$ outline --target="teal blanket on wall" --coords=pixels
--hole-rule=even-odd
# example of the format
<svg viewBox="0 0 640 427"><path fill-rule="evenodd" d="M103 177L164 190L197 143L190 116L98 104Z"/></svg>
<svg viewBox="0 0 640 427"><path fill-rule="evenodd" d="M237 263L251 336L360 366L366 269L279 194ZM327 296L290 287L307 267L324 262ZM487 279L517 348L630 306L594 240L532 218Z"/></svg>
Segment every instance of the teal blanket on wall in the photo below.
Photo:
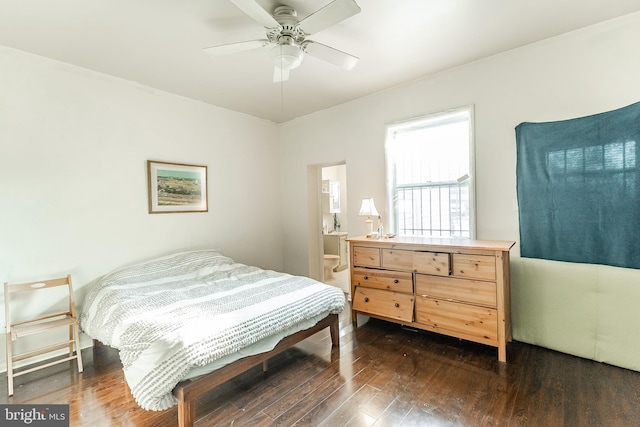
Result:
<svg viewBox="0 0 640 427"><path fill-rule="evenodd" d="M517 159L517 190L519 211L521 256L525 257L582 263L599 264L640 269L640 171L638 165L638 151L640 147L640 102L616 110L576 119L543 123L522 123L516 127Z"/></svg>

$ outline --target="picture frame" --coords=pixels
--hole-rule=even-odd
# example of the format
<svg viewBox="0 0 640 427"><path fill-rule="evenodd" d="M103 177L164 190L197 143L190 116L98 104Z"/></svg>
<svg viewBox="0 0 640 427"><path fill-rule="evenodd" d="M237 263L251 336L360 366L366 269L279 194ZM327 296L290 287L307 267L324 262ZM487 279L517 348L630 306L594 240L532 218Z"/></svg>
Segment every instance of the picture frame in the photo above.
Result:
<svg viewBox="0 0 640 427"><path fill-rule="evenodd" d="M148 199L149 214L166 213L208 212L207 166L147 160Z"/></svg>

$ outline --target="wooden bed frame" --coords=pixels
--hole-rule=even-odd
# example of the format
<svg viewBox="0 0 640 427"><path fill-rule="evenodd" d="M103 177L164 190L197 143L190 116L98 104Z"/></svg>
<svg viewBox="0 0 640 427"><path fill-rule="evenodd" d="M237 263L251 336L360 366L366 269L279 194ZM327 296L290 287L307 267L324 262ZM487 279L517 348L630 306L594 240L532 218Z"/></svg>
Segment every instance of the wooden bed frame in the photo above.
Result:
<svg viewBox="0 0 640 427"><path fill-rule="evenodd" d="M204 393L233 378L261 363L263 364L263 370L266 371L268 359L292 347L307 338L328 327L330 331L332 346L339 346L339 314L330 314L310 328L293 334L284 338L270 351L245 357L209 373L181 382L174 388L173 393L178 400L178 427L194 427L197 398ZM93 339L94 349L103 345L100 341Z"/></svg>
<svg viewBox="0 0 640 427"><path fill-rule="evenodd" d="M174 388L173 393L178 400L178 427L193 427L195 422L196 402L199 396L259 364L263 363L263 369L266 370L266 364L268 359L290 348L305 339L328 327L330 328L332 346L339 346L339 319L337 314L330 314L312 327L283 338L272 350L267 352L245 357L210 373L181 382Z"/></svg>

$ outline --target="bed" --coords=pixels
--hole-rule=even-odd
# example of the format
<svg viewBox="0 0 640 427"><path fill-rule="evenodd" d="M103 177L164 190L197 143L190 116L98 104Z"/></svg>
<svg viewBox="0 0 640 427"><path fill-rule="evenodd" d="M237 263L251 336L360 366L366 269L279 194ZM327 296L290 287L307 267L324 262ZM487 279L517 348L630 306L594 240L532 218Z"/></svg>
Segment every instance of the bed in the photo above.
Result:
<svg viewBox="0 0 640 427"><path fill-rule="evenodd" d="M147 410L164 410L178 404L179 425L192 426L195 419L195 400L199 394L260 363L315 333L329 327L334 345L338 344L338 314L344 309L345 297L342 290L303 276L295 276L238 263L216 250L200 250L177 253L118 269L100 278L87 293L80 315L80 328L95 341L118 349L126 381L137 404Z"/></svg>

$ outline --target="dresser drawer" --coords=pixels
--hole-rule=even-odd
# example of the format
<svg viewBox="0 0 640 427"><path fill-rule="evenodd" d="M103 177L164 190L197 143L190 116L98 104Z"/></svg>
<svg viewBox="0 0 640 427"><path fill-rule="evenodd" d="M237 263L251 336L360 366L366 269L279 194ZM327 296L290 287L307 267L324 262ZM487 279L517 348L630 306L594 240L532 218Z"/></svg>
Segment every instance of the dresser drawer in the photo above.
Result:
<svg viewBox="0 0 640 427"><path fill-rule="evenodd" d="M497 341L497 314L495 309L486 308L430 298L418 297L416 301L416 322L421 324L428 325L432 330L444 333L450 331L474 337L480 342L485 341L493 343Z"/></svg>
<svg viewBox="0 0 640 427"><path fill-rule="evenodd" d="M496 280L495 260L495 256L485 255L457 254L453 254L453 276L471 278L481 280L487 280L491 281Z"/></svg>
<svg viewBox="0 0 640 427"><path fill-rule="evenodd" d="M354 266L366 267L381 268L380 248L365 247L359 246L353 246L353 258Z"/></svg>
<svg viewBox="0 0 640 427"><path fill-rule="evenodd" d="M497 303L496 299L496 284L493 282L489 282L451 277L446 277L416 274L416 294L423 297L427 296L432 298L466 302L473 304L495 308Z"/></svg>
<svg viewBox="0 0 640 427"><path fill-rule="evenodd" d="M352 298L353 310L403 321L410 322L413 320L414 302L414 296L410 294L404 294L395 292L368 288L359 286L355 288L355 294Z"/></svg>
<svg viewBox="0 0 640 427"><path fill-rule="evenodd" d="M362 286L366 287L390 290L400 292L413 293L413 288L412 273L408 272L404 272L380 270L373 270L355 267L352 272L352 281L355 286Z"/></svg>
<svg viewBox="0 0 640 427"><path fill-rule="evenodd" d="M414 271L429 274L448 276L450 271L449 254L445 253L440 253L416 251L388 249L382 249L382 267L384 268L408 271Z"/></svg>
<svg viewBox="0 0 640 427"><path fill-rule="evenodd" d="M419 273L431 274L433 275L448 276L450 273L450 254L446 253L420 252L414 252L414 270Z"/></svg>

